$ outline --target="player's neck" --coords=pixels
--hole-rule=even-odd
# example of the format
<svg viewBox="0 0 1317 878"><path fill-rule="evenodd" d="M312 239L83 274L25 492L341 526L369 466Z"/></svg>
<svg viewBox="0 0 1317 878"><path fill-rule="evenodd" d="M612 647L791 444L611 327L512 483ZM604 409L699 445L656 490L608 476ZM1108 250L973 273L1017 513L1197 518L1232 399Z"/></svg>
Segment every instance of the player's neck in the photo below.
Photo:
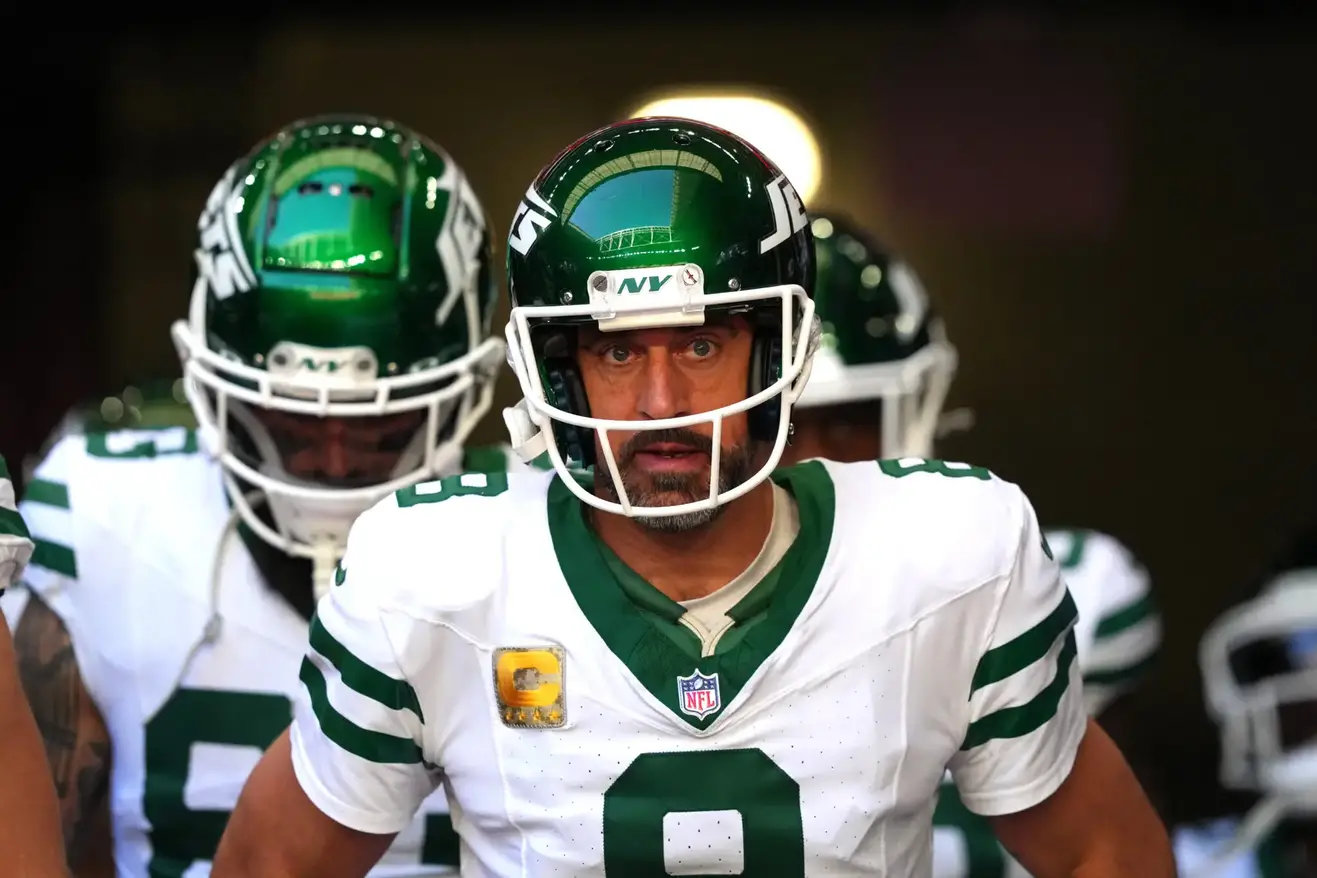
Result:
<svg viewBox="0 0 1317 878"><path fill-rule="evenodd" d="M600 513L593 514L593 525L598 536L625 564L669 598L680 602L703 597L728 584L752 564L769 536L774 512L774 499L772 485L766 481L745 495L721 508L722 512L710 523L694 530L672 533L657 531L623 515Z"/></svg>

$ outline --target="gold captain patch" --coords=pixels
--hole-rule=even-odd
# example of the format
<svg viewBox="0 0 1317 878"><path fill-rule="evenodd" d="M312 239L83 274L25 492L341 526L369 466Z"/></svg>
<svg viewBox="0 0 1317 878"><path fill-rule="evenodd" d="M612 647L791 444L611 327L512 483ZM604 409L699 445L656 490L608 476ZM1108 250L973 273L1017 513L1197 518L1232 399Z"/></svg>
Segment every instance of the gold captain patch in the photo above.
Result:
<svg viewBox="0 0 1317 878"><path fill-rule="evenodd" d="M545 646L521 648L500 647L495 650L493 658L494 687L500 720L508 727L534 729L563 727L566 721L565 688L565 652L561 647Z"/></svg>

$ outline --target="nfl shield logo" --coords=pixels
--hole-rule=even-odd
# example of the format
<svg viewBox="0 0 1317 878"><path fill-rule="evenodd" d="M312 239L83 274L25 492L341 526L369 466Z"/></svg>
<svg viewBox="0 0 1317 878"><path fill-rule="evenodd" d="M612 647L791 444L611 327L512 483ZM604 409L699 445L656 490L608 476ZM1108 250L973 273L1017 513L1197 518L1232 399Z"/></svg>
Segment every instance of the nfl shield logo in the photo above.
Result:
<svg viewBox="0 0 1317 878"><path fill-rule="evenodd" d="M681 712L702 719L718 711L721 707L718 674L705 675L696 670L690 675L678 677L679 703Z"/></svg>

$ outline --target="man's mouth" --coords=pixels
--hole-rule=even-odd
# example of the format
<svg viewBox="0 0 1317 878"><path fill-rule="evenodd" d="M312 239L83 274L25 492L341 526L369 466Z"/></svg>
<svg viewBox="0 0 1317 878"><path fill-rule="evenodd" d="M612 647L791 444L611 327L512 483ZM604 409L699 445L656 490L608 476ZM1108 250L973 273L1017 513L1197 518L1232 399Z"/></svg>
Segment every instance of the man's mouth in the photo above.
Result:
<svg viewBox="0 0 1317 878"><path fill-rule="evenodd" d="M695 471L705 466L708 459L707 453L700 449L687 444L665 442L646 445L635 453L634 458L641 468L650 471L678 472L683 471Z"/></svg>

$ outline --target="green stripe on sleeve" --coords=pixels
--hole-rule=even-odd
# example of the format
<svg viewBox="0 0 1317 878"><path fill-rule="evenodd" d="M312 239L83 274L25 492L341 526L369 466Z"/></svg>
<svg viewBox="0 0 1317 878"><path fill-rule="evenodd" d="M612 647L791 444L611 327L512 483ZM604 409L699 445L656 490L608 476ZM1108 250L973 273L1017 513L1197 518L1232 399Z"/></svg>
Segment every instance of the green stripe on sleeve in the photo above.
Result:
<svg viewBox="0 0 1317 878"><path fill-rule="evenodd" d="M1057 657L1057 673L1048 686L1027 703L995 711L971 723L968 728L961 750L968 750L994 739L1005 739L1022 737L1043 726L1055 716L1060 701L1069 686L1069 670L1076 657L1077 649L1073 629L1066 633L1065 643Z"/></svg>
<svg viewBox="0 0 1317 878"><path fill-rule="evenodd" d="M26 539L30 539L30 535L21 515L16 511L0 506L0 535L16 536Z"/></svg>
<svg viewBox="0 0 1317 878"><path fill-rule="evenodd" d="M422 750L412 739L362 728L338 712L329 701L325 676L308 658L304 658L299 675L308 692L312 707L322 732L340 748L368 761L383 764L414 764L422 762Z"/></svg>
<svg viewBox="0 0 1317 878"><path fill-rule="evenodd" d="M77 579L78 573L76 559L73 549L57 543L38 538L34 540L35 547L30 564L47 569L71 579Z"/></svg>
<svg viewBox="0 0 1317 878"><path fill-rule="evenodd" d="M976 668L972 681L970 695L982 688L1010 677L1045 657L1062 633L1073 626L1078 616L1076 606L1067 588L1063 598L1056 608L1041 622L1003 645L988 650L981 658Z"/></svg>
<svg viewBox="0 0 1317 878"><path fill-rule="evenodd" d="M1156 610L1150 594L1145 594L1131 603L1101 618L1095 629L1095 639L1101 639L1110 637L1120 633L1138 624L1154 614Z"/></svg>
<svg viewBox="0 0 1317 878"><path fill-rule="evenodd" d="M392 710L409 710L424 723L424 718L418 698L413 688L405 681L391 677L358 658L329 633L316 614L312 619L310 630L310 643L312 648L330 662L339 673L345 685L360 694Z"/></svg>
<svg viewBox="0 0 1317 878"><path fill-rule="evenodd" d="M11 478L7 465L3 456L0 456L0 478L8 479Z"/></svg>
<svg viewBox="0 0 1317 878"><path fill-rule="evenodd" d="M39 479L36 479L29 483L24 494L24 501L67 510L70 506L68 487L62 483Z"/></svg>

